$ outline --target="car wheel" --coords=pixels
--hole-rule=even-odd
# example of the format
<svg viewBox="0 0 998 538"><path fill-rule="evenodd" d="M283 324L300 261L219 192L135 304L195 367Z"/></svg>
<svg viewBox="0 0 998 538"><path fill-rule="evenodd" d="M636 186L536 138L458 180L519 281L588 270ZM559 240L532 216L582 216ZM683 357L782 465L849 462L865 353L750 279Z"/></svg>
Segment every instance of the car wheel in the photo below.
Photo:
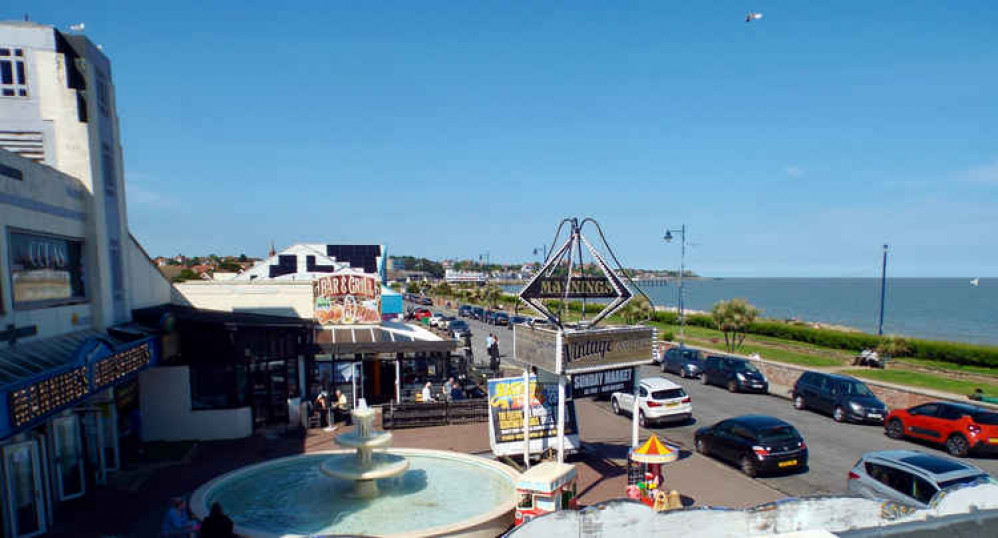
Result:
<svg viewBox="0 0 998 538"><path fill-rule="evenodd" d="M700 377L700 382L701 380L702 385L709 385L708 376L704 373L702 373Z"/></svg>
<svg viewBox="0 0 998 538"><path fill-rule="evenodd" d="M697 438L695 444L696 451L700 454L705 455L709 455L709 451L705 442L702 438Z"/></svg>
<svg viewBox="0 0 998 538"><path fill-rule="evenodd" d="M740 466L743 473L747 476L754 478L757 476L757 469L755 464L752 458L748 455L743 455L740 461Z"/></svg>
<svg viewBox="0 0 998 538"><path fill-rule="evenodd" d="M611 402L611 406L614 414L616 415L620 415L620 409L618 401L615 397Z"/></svg>
<svg viewBox="0 0 998 538"><path fill-rule="evenodd" d="M839 406L834 409L833 415L833 419L837 422L843 422L845 419L845 413L843 408Z"/></svg>
<svg viewBox="0 0 998 538"><path fill-rule="evenodd" d="M648 422L643 411L639 410L639 426L643 428L647 428L648 426Z"/></svg>
<svg viewBox="0 0 998 538"><path fill-rule="evenodd" d="M736 381L732 380L728 382L727 387L728 391L733 393L738 391L738 386Z"/></svg>
<svg viewBox="0 0 998 538"><path fill-rule="evenodd" d="M798 410L804 410L806 407L805 401L801 395L797 395L794 397L793 404L794 408Z"/></svg>
<svg viewBox="0 0 998 538"><path fill-rule="evenodd" d="M964 457L968 455L970 448L968 441L962 434L953 434L946 440L946 448L951 455L959 457Z"/></svg>
<svg viewBox="0 0 998 538"><path fill-rule="evenodd" d="M893 439L902 439L904 436L904 428L903 424L900 420L895 418L889 421L885 428L885 432L887 436Z"/></svg>

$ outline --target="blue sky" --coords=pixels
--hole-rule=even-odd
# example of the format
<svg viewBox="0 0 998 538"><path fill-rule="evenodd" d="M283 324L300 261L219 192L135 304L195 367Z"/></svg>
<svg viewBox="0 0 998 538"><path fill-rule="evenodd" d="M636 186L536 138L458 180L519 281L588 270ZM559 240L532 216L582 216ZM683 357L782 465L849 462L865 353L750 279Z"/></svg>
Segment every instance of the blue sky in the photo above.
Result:
<svg viewBox="0 0 998 538"><path fill-rule="evenodd" d="M66 26L79 21L112 59L123 135L131 229L152 255L231 253L264 255L272 239L279 247L302 241L383 242L395 254L471 258L488 251L494 261L531 260L533 248L549 240L560 218L590 215L599 220L626 266L676 267L680 247L661 241L665 227L689 227L688 265L697 273L726 276L878 276L882 243L891 243L891 276L998 276L998 7L992 2L490 2L175 2L165 3L11 0L0 16ZM746 25L749 10L762 12L765 18Z"/></svg>

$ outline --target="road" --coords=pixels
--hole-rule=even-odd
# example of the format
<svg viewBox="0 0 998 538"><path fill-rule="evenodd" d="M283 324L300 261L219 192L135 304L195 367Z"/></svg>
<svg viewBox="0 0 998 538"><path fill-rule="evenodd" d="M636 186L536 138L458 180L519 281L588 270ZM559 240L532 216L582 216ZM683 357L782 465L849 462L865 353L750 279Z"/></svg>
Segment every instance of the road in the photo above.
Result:
<svg viewBox="0 0 998 538"><path fill-rule="evenodd" d="M803 473L756 478L761 482L789 496L846 492L847 473L866 451L890 449L914 449L945 455L944 451L912 441L899 441L885 437L882 426L837 423L828 416L811 411L796 411L788 400L770 395L731 393L720 387L704 386L697 380L683 379L671 374L662 374L658 366L640 367L640 377L663 376L683 386L692 399L694 411L694 424L654 427L647 429L676 445L692 450L694 433L700 427L713 424L723 419L746 414L762 414L777 417L794 425L804 437L809 449L809 468ZM503 367L509 367L515 364L511 357L513 332L505 327L488 326L476 321L468 320L473 333L473 348L477 362L487 364L484 341L489 332L499 335ZM998 478L998 458L985 456L965 459ZM599 401L598 405L610 408L609 401ZM542 373L542 378L552 377ZM619 420L631 420L628 416Z"/></svg>

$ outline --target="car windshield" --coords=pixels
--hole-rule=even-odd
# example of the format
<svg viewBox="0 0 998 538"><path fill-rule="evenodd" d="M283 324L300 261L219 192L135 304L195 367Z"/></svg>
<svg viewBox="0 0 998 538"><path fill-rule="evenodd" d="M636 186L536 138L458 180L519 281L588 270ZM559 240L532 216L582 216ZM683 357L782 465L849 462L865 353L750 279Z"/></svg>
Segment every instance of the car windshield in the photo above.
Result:
<svg viewBox="0 0 998 538"><path fill-rule="evenodd" d="M685 391L681 388L677 388L675 389L670 389L655 391L651 393L652 398L656 400L663 400L679 398L686 396Z"/></svg>
<svg viewBox="0 0 998 538"><path fill-rule="evenodd" d="M988 474L980 474L976 475L967 476L954 479L939 483L940 490L950 487L958 485L976 483L980 482L981 483L992 481Z"/></svg>
<svg viewBox="0 0 998 538"><path fill-rule="evenodd" d="M770 444L799 440L799 436L795 430L789 425L779 425L766 427L756 430L756 438L759 443Z"/></svg>
<svg viewBox="0 0 998 538"><path fill-rule="evenodd" d="M737 372L758 372L757 368L751 363L744 361L733 361L732 365L732 369Z"/></svg>
<svg viewBox="0 0 998 538"><path fill-rule="evenodd" d="M849 382L844 384L843 391L844 389L844 394L850 395L875 397L875 396L866 385L860 382Z"/></svg>

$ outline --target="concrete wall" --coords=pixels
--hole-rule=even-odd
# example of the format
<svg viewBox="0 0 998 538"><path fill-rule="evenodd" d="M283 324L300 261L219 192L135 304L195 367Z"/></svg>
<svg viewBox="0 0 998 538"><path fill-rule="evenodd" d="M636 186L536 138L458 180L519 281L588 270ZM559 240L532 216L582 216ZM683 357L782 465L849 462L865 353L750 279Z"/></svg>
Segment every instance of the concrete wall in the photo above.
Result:
<svg viewBox="0 0 998 538"><path fill-rule="evenodd" d="M75 178L0 149L0 162L23 173L23 181L0 175L0 329L12 324L18 327L37 326L37 336L23 339L43 338L91 328L94 318L92 301L66 305L14 309L10 265L9 233L12 229L53 235L84 241L85 272L89 275L97 268L92 259L86 255L90 241L87 222L90 210L89 194ZM90 292L88 280L88 298Z"/></svg>
<svg viewBox="0 0 998 538"><path fill-rule="evenodd" d="M127 247L126 252L128 259L128 285L131 296L132 308L137 309L160 305L171 304L171 285L158 269L154 263L133 237L129 235L126 243Z"/></svg>
<svg viewBox="0 0 998 538"><path fill-rule="evenodd" d="M255 284L236 281L191 281L177 284L174 286L181 298L174 297L174 304L187 304L201 309L245 312L311 319L313 315L312 291L311 282L270 282Z"/></svg>
<svg viewBox="0 0 998 538"><path fill-rule="evenodd" d="M211 410L195 411L191 409L190 375L188 366L153 367L140 373L140 408L142 415L142 440L149 441L210 440L245 438L252 434L252 415L249 407L226 410Z"/></svg>

